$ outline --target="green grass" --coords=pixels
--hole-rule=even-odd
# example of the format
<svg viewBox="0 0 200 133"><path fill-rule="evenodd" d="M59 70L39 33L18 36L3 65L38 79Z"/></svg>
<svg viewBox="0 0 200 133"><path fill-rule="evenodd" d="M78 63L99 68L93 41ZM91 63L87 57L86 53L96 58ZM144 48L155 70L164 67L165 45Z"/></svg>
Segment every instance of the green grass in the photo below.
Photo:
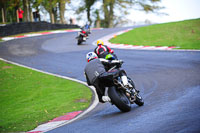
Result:
<svg viewBox="0 0 200 133"><path fill-rule="evenodd" d="M78 111L86 109L89 105L91 101L92 96L92 92L85 86L81 84L68 80L45 74L25 68L17 66L0 61L0 132L9 132L24 131L28 131L33 129L39 125L53 119L54 118L63 115L68 112Z"/></svg>
<svg viewBox="0 0 200 133"><path fill-rule="evenodd" d="M167 23L161 24L157 24L144 27L136 28L128 32L111 39L110 42L113 43L129 44L134 45L154 46L175 46L181 49L200 49L200 19L194 19L192 20L188 20L177 22Z"/></svg>

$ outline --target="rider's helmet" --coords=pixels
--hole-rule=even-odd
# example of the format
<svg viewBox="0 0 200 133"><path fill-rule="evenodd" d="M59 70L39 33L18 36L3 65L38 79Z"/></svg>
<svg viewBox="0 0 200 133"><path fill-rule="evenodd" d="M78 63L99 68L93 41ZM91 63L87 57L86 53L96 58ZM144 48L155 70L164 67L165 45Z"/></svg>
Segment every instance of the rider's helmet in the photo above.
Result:
<svg viewBox="0 0 200 133"><path fill-rule="evenodd" d="M101 40L97 40L97 46L100 45L104 45L104 42Z"/></svg>
<svg viewBox="0 0 200 133"><path fill-rule="evenodd" d="M107 54L105 58L107 60L115 60L115 57L111 54Z"/></svg>
<svg viewBox="0 0 200 133"><path fill-rule="evenodd" d="M86 56L86 61L89 62L93 59L97 59L99 57L93 52L89 52Z"/></svg>

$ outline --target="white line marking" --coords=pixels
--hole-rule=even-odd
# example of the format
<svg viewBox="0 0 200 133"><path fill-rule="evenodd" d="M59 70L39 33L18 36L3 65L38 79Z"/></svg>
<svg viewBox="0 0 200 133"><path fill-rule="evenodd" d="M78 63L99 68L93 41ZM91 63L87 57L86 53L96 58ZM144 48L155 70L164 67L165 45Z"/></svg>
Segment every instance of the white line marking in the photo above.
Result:
<svg viewBox="0 0 200 133"><path fill-rule="evenodd" d="M0 58L0 60L7 62L11 64L12 64L26 68L36 71L50 75L51 75L62 78L77 82L82 84L86 86L91 89L93 93L95 96L94 95L94 100L92 104L84 111L81 113L76 117L68 121L66 121L55 126L56 127L50 127L49 129L43 130L46 131L44 132L49 131L58 127L65 125L74 121L78 119L89 112L96 107L99 102L98 100L98 96L97 95L94 87L92 86L88 86L87 83L79 80L64 76L62 76L60 75L47 72L37 69L25 66L26 65L22 65L11 61L6 60L2 58Z"/></svg>

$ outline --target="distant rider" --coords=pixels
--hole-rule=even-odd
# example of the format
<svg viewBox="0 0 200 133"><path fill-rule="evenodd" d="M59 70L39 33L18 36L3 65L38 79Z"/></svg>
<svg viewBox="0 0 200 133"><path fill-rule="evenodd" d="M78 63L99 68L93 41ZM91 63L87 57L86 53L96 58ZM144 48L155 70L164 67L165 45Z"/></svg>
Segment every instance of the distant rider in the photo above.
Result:
<svg viewBox="0 0 200 133"><path fill-rule="evenodd" d="M88 37L88 33L89 35L91 33L90 29L90 26L87 22L82 28L81 26L81 30L85 31Z"/></svg>
<svg viewBox="0 0 200 133"><path fill-rule="evenodd" d="M113 76L114 76L119 72L117 71L111 72L107 72L104 66L105 65L121 65L122 63L122 61L120 60L114 60L110 61L105 59L99 58L98 57L94 52L90 52L86 55L86 59L88 63L85 68L84 71L86 78L88 86L89 85L93 85L96 89L97 94L100 102L102 102L102 103L110 101L110 99L109 97L104 94L106 94L105 89L105 87L108 87L108 84L112 82Z"/></svg>
<svg viewBox="0 0 200 133"><path fill-rule="evenodd" d="M87 23L86 22L85 29L90 29L90 25Z"/></svg>
<svg viewBox="0 0 200 133"><path fill-rule="evenodd" d="M97 40L97 46L94 51L98 56L100 58L104 58L105 60L106 55L111 54L117 59L117 57L114 53L114 51L110 48L107 46L103 44L105 43L101 40Z"/></svg>

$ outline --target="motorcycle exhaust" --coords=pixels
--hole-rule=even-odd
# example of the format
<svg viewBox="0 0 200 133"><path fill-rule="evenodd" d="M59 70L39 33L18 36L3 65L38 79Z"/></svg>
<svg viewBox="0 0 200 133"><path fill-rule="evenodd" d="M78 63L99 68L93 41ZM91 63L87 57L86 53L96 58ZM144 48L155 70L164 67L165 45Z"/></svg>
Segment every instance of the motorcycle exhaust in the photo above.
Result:
<svg viewBox="0 0 200 133"><path fill-rule="evenodd" d="M125 91L130 91L122 84L124 83L122 83L116 79L113 80L113 81L115 85L119 86L119 88L121 88L125 90ZM128 93L129 93L130 92L128 92Z"/></svg>

